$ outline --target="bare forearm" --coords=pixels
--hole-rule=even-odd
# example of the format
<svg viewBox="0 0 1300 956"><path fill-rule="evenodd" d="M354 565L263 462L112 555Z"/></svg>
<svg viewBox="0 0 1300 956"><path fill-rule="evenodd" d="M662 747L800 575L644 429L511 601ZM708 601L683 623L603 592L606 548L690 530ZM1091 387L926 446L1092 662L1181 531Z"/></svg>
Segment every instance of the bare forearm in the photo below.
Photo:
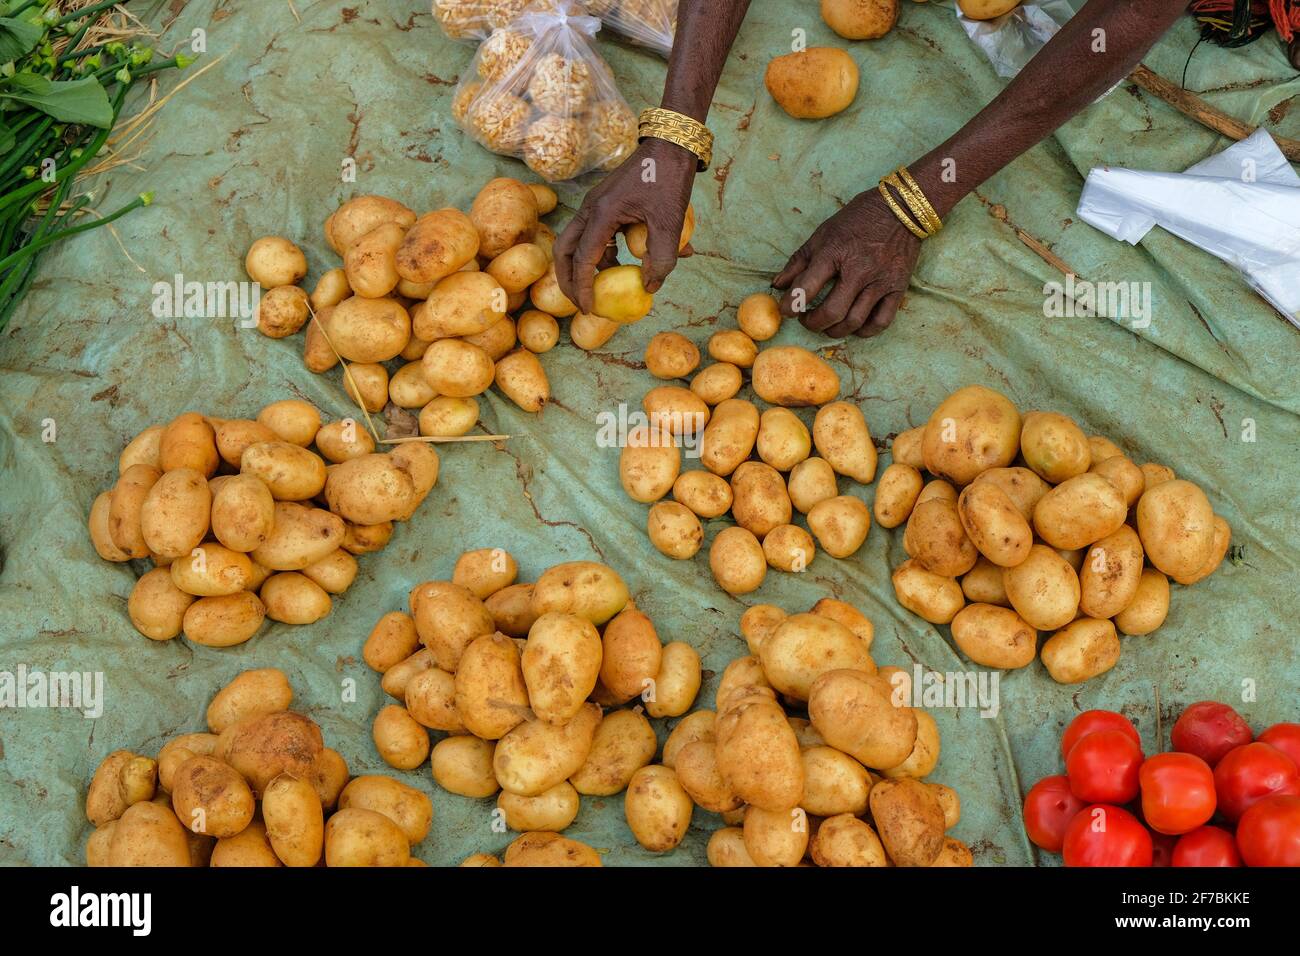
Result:
<svg viewBox="0 0 1300 956"><path fill-rule="evenodd" d="M674 47L670 59L662 106L705 122L727 58L749 6L751 0L681 0L678 10L678 25Z"/></svg>
<svg viewBox="0 0 1300 956"><path fill-rule="evenodd" d="M946 214L958 201L1027 150L1052 133L1130 73L1144 55L1185 10L1187 0L1091 0L984 110L951 138L909 167L942 216Z"/></svg>

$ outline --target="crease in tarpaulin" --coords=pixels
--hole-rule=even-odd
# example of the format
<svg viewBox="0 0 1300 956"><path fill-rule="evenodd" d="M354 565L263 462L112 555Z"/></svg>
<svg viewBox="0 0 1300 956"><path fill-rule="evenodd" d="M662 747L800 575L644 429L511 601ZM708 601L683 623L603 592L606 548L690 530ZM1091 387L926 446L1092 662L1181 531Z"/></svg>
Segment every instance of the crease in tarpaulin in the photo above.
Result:
<svg viewBox="0 0 1300 956"><path fill-rule="evenodd" d="M1093 168L1086 180L1077 211L1081 219L1110 236L1136 246L1156 225L1221 259L1240 271L1250 286L1292 323L1300 328L1300 179L1266 129L1177 174L1108 167Z"/></svg>

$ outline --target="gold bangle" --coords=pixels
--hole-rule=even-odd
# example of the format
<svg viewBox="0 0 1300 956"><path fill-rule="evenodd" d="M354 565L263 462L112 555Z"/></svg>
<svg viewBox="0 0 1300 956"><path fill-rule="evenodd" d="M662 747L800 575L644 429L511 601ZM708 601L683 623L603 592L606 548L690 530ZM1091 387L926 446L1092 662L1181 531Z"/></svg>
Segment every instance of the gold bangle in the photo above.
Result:
<svg viewBox="0 0 1300 956"><path fill-rule="evenodd" d="M638 142L647 138L661 139L686 149L697 157L699 173L706 171L711 164L714 138L707 126L684 114L661 108L649 108L641 112L639 119Z"/></svg>
<svg viewBox="0 0 1300 956"><path fill-rule="evenodd" d="M921 206L931 225L931 234L936 233L942 229L943 223L933 206L922 191L919 185L905 166L900 166L896 174L902 177L911 191L912 195Z"/></svg>
<svg viewBox="0 0 1300 956"><path fill-rule="evenodd" d="M915 222L903 210L888 191L885 180L881 180L878 189L884 200L902 224L921 240L929 238L929 233Z"/></svg>
<svg viewBox="0 0 1300 956"><path fill-rule="evenodd" d="M892 187L902 199L911 213L914 221L920 225L928 237L938 231L935 221L927 213L925 208L912 192L903 183L897 174L893 173L885 177L882 182Z"/></svg>

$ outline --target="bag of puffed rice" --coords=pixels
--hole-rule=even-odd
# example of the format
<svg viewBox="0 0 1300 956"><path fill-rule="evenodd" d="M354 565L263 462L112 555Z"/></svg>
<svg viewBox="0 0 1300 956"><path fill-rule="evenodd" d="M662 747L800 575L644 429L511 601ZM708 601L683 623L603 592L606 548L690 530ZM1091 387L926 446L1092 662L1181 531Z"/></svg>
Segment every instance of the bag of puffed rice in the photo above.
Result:
<svg viewBox="0 0 1300 956"><path fill-rule="evenodd" d="M601 19L605 29L621 34L633 42L651 49L666 57L671 53L677 26L678 0L584 0L588 13Z"/></svg>
<svg viewBox="0 0 1300 956"><path fill-rule="evenodd" d="M531 8L504 27L494 29L480 45L473 62L456 89L452 109L454 119L472 138L493 152L517 157L547 182L570 180L588 171L614 169L636 149L638 120L618 91L611 71L590 42L600 28L600 20L581 14L577 0L545 0L551 9Z"/></svg>

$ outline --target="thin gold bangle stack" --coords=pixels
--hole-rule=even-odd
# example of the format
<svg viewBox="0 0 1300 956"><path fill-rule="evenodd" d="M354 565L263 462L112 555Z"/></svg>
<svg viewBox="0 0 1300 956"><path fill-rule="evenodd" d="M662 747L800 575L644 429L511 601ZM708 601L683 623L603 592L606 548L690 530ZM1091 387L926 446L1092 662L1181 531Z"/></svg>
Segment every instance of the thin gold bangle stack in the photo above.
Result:
<svg viewBox="0 0 1300 956"><path fill-rule="evenodd" d="M880 181L878 189L885 202L904 226L920 239L924 240L938 233L944 227L941 219L908 170L904 165ZM890 192L890 186L896 191L911 212L910 217Z"/></svg>
<svg viewBox="0 0 1300 956"><path fill-rule="evenodd" d="M714 137L707 126L684 114L661 108L649 108L640 113L638 139L657 138L676 144L694 154L698 161L698 172L705 172L712 163Z"/></svg>

